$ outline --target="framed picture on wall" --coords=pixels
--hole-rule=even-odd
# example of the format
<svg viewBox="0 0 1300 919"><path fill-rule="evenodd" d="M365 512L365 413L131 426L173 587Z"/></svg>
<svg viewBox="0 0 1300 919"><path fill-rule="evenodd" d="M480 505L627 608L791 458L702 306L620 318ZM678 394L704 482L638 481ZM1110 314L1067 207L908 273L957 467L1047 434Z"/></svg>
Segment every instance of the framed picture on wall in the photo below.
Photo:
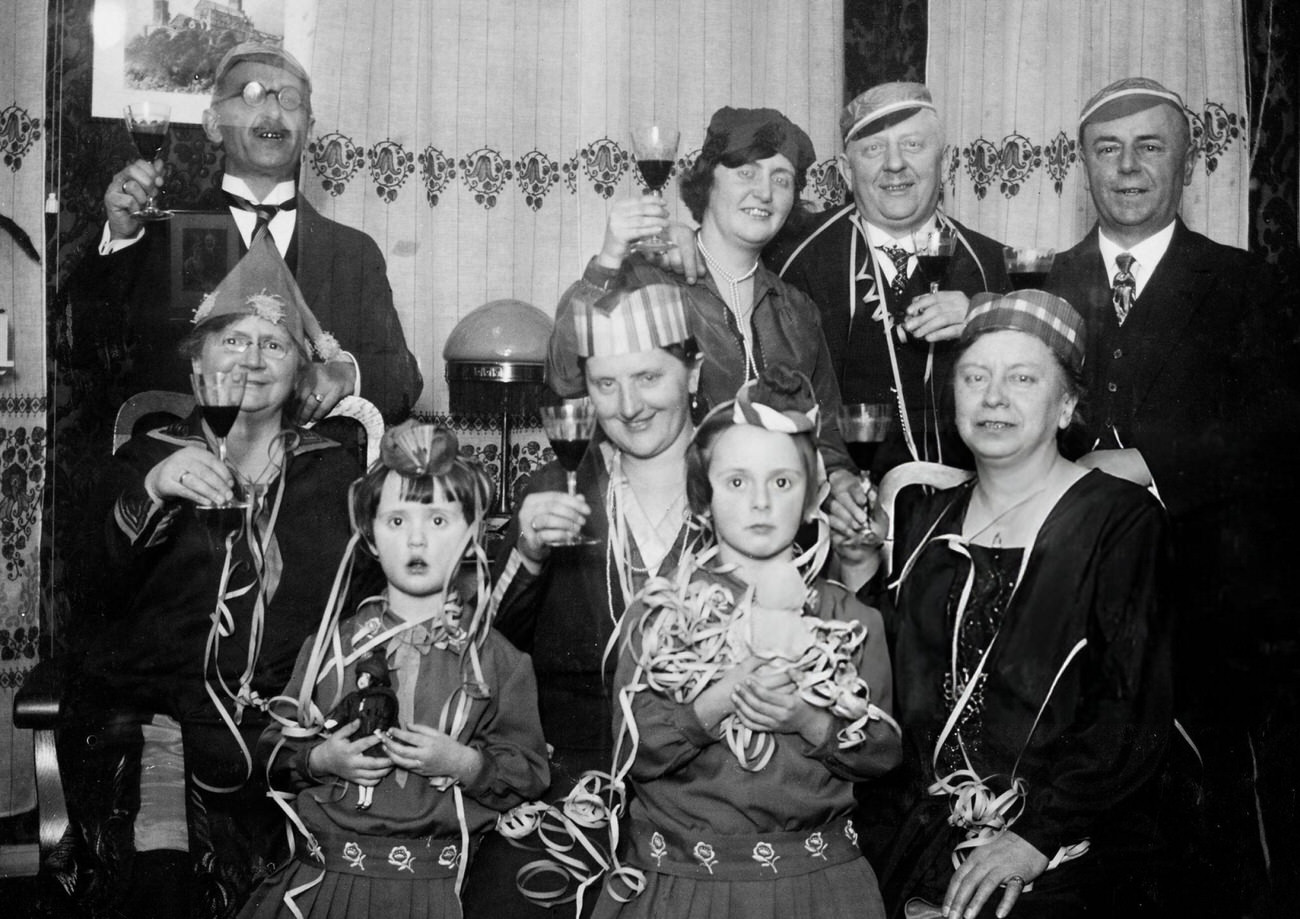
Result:
<svg viewBox="0 0 1300 919"><path fill-rule="evenodd" d="M172 124L200 124L203 111L209 106L217 64L228 50L241 42L254 40L283 45L311 73L310 55L317 0L94 0L93 33L92 117L122 119L124 107L146 101L168 104Z"/></svg>
<svg viewBox="0 0 1300 919"><path fill-rule="evenodd" d="M176 212L168 224L170 240L170 258L169 265L171 310L168 315L169 321L190 323L195 310L204 297L215 288L240 259L240 236L226 212Z"/></svg>

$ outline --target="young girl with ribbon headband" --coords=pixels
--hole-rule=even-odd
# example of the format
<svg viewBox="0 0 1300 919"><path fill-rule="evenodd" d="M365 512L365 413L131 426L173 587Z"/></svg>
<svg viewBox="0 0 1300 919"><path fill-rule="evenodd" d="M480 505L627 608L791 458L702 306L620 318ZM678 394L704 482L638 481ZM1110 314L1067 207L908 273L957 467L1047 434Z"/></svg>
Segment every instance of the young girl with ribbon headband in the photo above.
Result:
<svg viewBox="0 0 1300 919"><path fill-rule="evenodd" d="M880 616L837 585L817 578L825 536L807 553L793 546L800 523L816 518L826 479L815 445L818 412L807 378L780 365L743 387L735 401L719 406L702 421L688 453L688 489L693 510L707 518L713 538L711 547L687 558L674 575L651 580L621 622L615 767L609 799L629 802L621 822L611 827L611 869L594 913L598 919L683 915L761 919L765 917L884 916L875 876L859 849L852 820L853 784L891 770L900 758L900 738L890 715L891 675Z"/></svg>
<svg viewBox="0 0 1300 919"><path fill-rule="evenodd" d="M307 845L254 895L243 917L308 916L460 917L459 889L471 848L500 812L542 793L549 780L531 662L490 628L490 606L480 537L492 490L489 477L477 464L459 458L456 437L448 430L409 422L385 434L378 463L350 491L355 536L377 556L389 584L383 594L363 601L352 617L338 618L350 577L350 558L339 570L330 609L315 639L304 644L292 679L277 708L293 713L265 732L259 749L274 788ZM336 711L344 694L358 688L358 670L380 649L397 699L400 727L361 737L357 719L328 731L322 712ZM468 550L477 580L462 592L454 582ZM360 808L350 786L365 788Z"/></svg>

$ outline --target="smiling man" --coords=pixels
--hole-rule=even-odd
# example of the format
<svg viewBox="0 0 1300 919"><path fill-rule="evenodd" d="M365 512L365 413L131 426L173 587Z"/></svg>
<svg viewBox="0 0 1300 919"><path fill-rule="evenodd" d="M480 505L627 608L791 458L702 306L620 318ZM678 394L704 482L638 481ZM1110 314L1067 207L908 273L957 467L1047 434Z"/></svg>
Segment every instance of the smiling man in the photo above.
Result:
<svg viewBox="0 0 1300 919"><path fill-rule="evenodd" d="M1180 95L1147 78L1127 78L1108 85L1085 104L1079 119L1079 147L1099 223L1076 247L1057 257L1048 285L1085 315L1090 346L1084 373L1092 401L1084 406L1089 451L1079 462L1152 487L1168 509L1173 549L1171 589L1178 617L1175 668L1179 716L1204 761L1193 770L1202 785L1196 803L1182 807L1174 837L1188 847L1189 881L1174 886L1193 899L1178 908L1178 915L1239 915L1268 887L1270 849L1273 881L1296 884L1297 844L1293 791L1272 799L1268 774L1282 776L1279 789L1294 788L1294 742L1268 740L1294 736L1296 605L1289 527L1295 520L1294 462L1298 431L1295 338L1275 275L1258 258L1189 230L1178 215L1183 189L1192 180L1196 153Z"/></svg>
<svg viewBox="0 0 1300 919"><path fill-rule="evenodd" d="M970 458L951 429L951 409L943 408L952 360L952 343L962 331L970 295L983 291L1004 292L1010 289L1000 244L965 227L941 212L941 168L945 146L944 130L928 87L918 83L894 82L874 86L847 104L839 119L844 148L839 167L851 185L852 201L822 216L807 235L787 241L781 238L765 254L765 261L817 303L844 403L879 402L894 404L896 419L908 421L896 443L879 452L875 472L881 473L900 462L913 459L962 463ZM919 269L915 253L917 237L942 227L952 228L957 238L955 253L944 278L928 279ZM940 281L940 292L929 294L929 280Z"/></svg>
<svg viewBox="0 0 1300 919"><path fill-rule="evenodd" d="M310 78L299 62L279 46L249 42L231 48L216 68L212 103L202 118L205 136L225 153L220 192L229 218L228 231L237 236L245 252L256 234L268 232L321 324L335 333L345 353L339 359L316 363L299 388L300 421L314 421L326 415L342 397L356 393L375 403L390 424L408 415L422 387L422 377L406 342L393 302L383 254L368 235L323 217L300 193L298 180L303 150L313 125ZM190 325L184 308L170 300L173 221L146 224L134 216L150 194L164 188L163 161L137 160L114 174L103 197L107 219L99 246L83 260L69 287L71 357L74 363L112 356L122 362L124 395L151 388L189 390L188 382L176 368L175 347Z"/></svg>

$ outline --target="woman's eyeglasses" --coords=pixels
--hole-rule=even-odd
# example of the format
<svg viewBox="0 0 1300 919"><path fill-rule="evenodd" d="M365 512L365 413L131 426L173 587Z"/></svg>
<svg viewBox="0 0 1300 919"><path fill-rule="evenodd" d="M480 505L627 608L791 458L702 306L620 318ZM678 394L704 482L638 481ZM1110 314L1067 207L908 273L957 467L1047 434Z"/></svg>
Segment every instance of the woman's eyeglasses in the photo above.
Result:
<svg viewBox="0 0 1300 919"><path fill-rule="evenodd" d="M289 352L289 347L285 342L272 338L263 339L255 342L252 338L242 335L226 335L221 338L220 344L224 352L235 355L243 355L252 346L256 345L264 358L277 361L285 359Z"/></svg>

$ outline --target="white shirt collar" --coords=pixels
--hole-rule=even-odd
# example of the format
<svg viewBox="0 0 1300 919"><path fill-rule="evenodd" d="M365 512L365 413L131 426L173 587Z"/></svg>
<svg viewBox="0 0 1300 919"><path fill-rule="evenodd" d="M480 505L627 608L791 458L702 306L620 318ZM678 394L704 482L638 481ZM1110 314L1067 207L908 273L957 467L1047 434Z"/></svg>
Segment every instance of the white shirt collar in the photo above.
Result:
<svg viewBox="0 0 1300 919"><path fill-rule="evenodd" d="M1135 281L1134 297L1140 297L1147 281L1151 276L1171 243L1176 223L1172 222L1166 227L1135 245L1126 248L1110 239L1099 228L1099 249L1109 278L1113 279L1118 271L1117 257L1125 251L1134 257L1134 263L1131 270Z"/></svg>
<svg viewBox="0 0 1300 919"><path fill-rule="evenodd" d="M294 197L296 193L296 187L294 181L288 180L278 183L264 199L259 200L252 192L250 188L242 178L226 174L222 178L222 190L226 191L244 198L255 203L280 204Z"/></svg>
<svg viewBox="0 0 1300 919"><path fill-rule="evenodd" d="M911 234L907 234L902 237L896 237L886 230L858 216L858 225L864 228L868 242L872 247L893 246L901 248L909 252L915 252L915 245ZM936 228L937 222L936 217L932 214L930 218L914 232L931 232Z"/></svg>
<svg viewBox="0 0 1300 919"><path fill-rule="evenodd" d="M295 184L291 179L278 183L262 201L258 201L245 181L238 177L227 174L222 178L222 190L257 203L280 204L293 198L297 192ZM286 256L291 243L296 223L297 210L279 211L269 223L268 229L282 257ZM257 221L256 214L237 208L229 208L246 246L251 245L251 236Z"/></svg>

